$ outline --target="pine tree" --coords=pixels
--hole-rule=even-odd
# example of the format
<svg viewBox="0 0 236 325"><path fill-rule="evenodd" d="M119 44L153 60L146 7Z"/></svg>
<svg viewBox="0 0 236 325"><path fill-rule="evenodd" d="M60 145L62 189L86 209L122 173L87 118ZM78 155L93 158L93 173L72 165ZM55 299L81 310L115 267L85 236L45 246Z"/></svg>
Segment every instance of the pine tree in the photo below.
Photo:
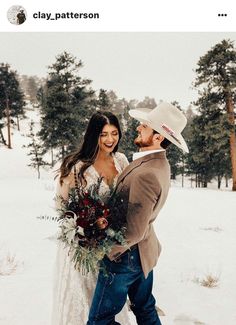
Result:
<svg viewBox="0 0 236 325"><path fill-rule="evenodd" d="M144 100L139 102L137 105L137 108L146 108L153 109L157 106L156 102L154 98L151 98L147 96L145 96Z"/></svg>
<svg viewBox="0 0 236 325"><path fill-rule="evenodd" d="M204 91L218 98L217 104L219 109L226 112L228 120L229 140L232 173L233 183L232 190L236 192L236 145L235 122L235 109L236 87L236 68L235 64L236 60L236 50L232 41L228 40L224 40L213 47L203 56L199 59L196 71L197 75L195 83L195 86L200 88L200 96L203 96Z"/></svg>
<svg viewBox="0 0 236 325"><path fill-rule="evenodd" d="M128 103L125 98L120 99L115 92L116 91L110 90L109 91L102 89L100 89L98 97L96 103L96 107L101 111L109 111L116 115L118 118L122 116L124 113L125 108L127 107Z"/></svg>
<svg viewBox="0 0 236 325"><path fill-rule="evenodd" d="M7 100L10 111L11 117L17 117L18 130L19 128L19 118L25 116L24 109L25 102L24 101L24 96L20 88L16 71L11 70L10 64L0 63L0 129L4 126L4 122L2 120L6 116L6 112ZM5 140L2 135L2 141L5 142Z"/></svg>
<svg viewBox="0 0 236 325"><path fill-rule="evenodd" d="M111 105L111 103L108 95L106 90L102 89L101 90L100 88L99 93L96 105L99 111L107 111L111 110L112 103Z"/></svg>
<svg viewBox="0 0 236 325"><path fill-rule="evenodd" d="M31 76L28 79L27 87L27 91L29 98L29 100L33 103L37 102L36 101L36 98L38 89L39 85L38 87L37 79L35 77Z"/></svg>
<svg viewBox="0 0 236 325"><path fill-rule="evenodd" d="M56 62L49 67L49 73L48 78L44 87L42 87L38 93L38 98L40 101L42 118L41 119L41 129L39 133L46 150L56 149L60 149L60 157L64 157L65 154L76 148L80 142L88 120L96 108L92 105L94 98L94 91L88 87L92 81L87 79L83 79L78 75L82 66L82 62L77 60L74 56L66 52L64 52L56 57Z"/></svg>
<svg viewBox="0 0 236 325"><path fill-rule="evenodd" d="M174 145L169 145L171 146L170 150L169 147L166 152L167 153L167 157L171 167L171 179L175 180L177 175L181 174L182 176L182 187L184 184L184 174L186 173L185 160L186 154L183 153L181 149ZM172 104L180 110L183 111L181 108L181 107L177 101L172 102Z"/></svg>
<svg viewBox="0 0 236 325"><path fill-rule="evenodd" d="M29 149L29 151L27 155L30 156L30 160L31 160L30 164L27 165L37 170L38 178L39 180L40 176L40 167L45 166L47 163L43 160L44 152L42 144L38 138L34 130L34 123L32 120L30 123L30 131L28 135L26 136L28 137L32 140L31 141L27 146L22 146Z"/></svg>
<svg viewBox="0 0 236 325"><path fill-rule="evenodd" d="M168 147L167 152L167 157L171 167L171 179L175 180L177 175L182 174L183 176L184 170L184 155L181 150L177 147L173 145L171 145L171 147L170 151Z"/></svg>
<svg viewBox="0 0 236 325"><path fill-rule="evenodd" d="M208 181L209 183L214 176L214 173L212 169L212 153L208 144L207 137L205 132L206 128L206 122L204 116L200 115L201 116L195 116L192 122L191 135L188 139L188 144L190 153L187 157L188 172L190 175L195 174L196 187L207 187Z"/></svg>
<svg viewBox="0 0 236 325"><path fill-rule="evenodd" d="M218 95L212 94L209 92L205 91L196 103L199 114L198 116L194 117L192 124L192 133L189 138L191 155L189 155L188 160L191 172L195 171L198 183L206 187L208 182L209 182L215 177L218 179L218 188L220 188L222 176L225 176L230 168L230 153L228 140L229 136L229 131L227 125L228 124L226 112L220 109L218 102Z"/></svg>
<svg viewBox="0 0 236 325"><path fill-rule="evenodd" d="M38 76L34 76L20 75L18 79L20 84L20 86L25 95L25 98L34 104L37 104L37 94L39 89L45 82L44 78L39 78Z"/></svg>
<svg viewBox="0 0 236 325"><path fill-rule="evenodd" d="M139 122L133 118L128 114L130 107L127 105L122 115L120 115L120 121L122 121L123 129L123 134L120 145L121 151L123 151L130 162L131 160L132 162L132 157L133 153L137 151L137 147L134 143L134 139L137 137L137 133L136 129L139 124Z"/></svg>

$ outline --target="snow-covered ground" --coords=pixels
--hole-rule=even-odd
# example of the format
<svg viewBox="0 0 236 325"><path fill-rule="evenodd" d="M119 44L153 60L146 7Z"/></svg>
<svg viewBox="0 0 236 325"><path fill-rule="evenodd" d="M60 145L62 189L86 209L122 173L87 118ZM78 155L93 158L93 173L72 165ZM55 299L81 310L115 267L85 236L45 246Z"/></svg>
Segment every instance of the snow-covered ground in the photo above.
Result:
<svg viewBox="0 0 236 325"><path fill-rule="evenodd" d="M177 184L173 184L166 204L161 212L155 225L157 233L163 248L162 253L155 271L154 293L159 307L164 311L165 315L161 317L163 325L236 325L236 213L236 194L229 190L182 188ZM14 149L10 150L1 145L0 150L0 325L50 325L50 315L52 300L53 269L56 247L54 236L58 225L52 221L42 221L36 218L45 215L55 215L53 198L55 189L54 175L51 170L43 171L40 181L37 177L37 172L27 167L29 160L26 154L26 149L21 146L29 141L22 135L27 133L27 121L22 121L22 131L13 131L12 145ZM38 115L31 111L27 114L33 119L37 121ZM209 287L202 285L214 285Z"/></svg>

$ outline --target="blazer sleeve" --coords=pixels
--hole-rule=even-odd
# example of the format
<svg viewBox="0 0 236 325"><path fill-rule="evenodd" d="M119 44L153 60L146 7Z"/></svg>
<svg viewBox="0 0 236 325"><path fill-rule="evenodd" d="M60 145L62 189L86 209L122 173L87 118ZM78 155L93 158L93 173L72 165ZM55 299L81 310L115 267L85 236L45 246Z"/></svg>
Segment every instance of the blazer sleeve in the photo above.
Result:
<svg viewBox="0 0 236 325"><path fill-rule="evenodd" d="M127 228L126 237L127 245L125 246L116 245L114 247L108 257L112 260L117 257L132 246L136 244L141 241L144 237L148 229L154 209L156 205L161 192L161 188L156 176L151 173L146 173L144 174L136 175L135 179L132 180L130 187L129 198L129 202L127 214Z"/></svg>

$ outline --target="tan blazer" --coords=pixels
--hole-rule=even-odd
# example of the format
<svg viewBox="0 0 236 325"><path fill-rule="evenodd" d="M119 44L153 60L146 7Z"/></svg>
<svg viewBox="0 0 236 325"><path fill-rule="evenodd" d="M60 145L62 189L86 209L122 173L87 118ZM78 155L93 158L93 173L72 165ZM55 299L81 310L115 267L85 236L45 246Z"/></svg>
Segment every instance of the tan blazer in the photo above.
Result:
<svg viewBox="0 0 236 325"><path fill-rule="evenodd" d="M133 161L122 173L119 177L117 184L117 191L123 193L127 203L127 232L126 237L128 246L115 246L109 255L109 259L113 260L123 253L133 245L138 244L138 247L143 271L146 277L156 264L161 251L161 246L157 238L153 227L153 223L166 200L170 184L170 167L164 151L160 152L152 153Z"/></svg>

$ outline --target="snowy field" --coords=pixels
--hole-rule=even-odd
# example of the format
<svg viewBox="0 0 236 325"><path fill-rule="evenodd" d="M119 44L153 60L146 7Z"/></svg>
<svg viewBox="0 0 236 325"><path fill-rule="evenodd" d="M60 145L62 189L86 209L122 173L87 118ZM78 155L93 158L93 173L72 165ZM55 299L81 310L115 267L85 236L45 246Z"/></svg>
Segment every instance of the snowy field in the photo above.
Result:
<svg viewBox="0 0 236 325"><path fill-rule="evenodd" d="M166 204L156 222L155 227L163 248L162 253L155 271L154 293L159 307L164 311L165 315L161 317L162 325L236 325L236 319L236 200L236 194L227 189L218 190L214 189L197 189L189 187L183 188L178 184L173 184ZM50 317L52 298L53 268L56 248L55 237L57 226L56 222L42 221L36 218L45 215L55 215L53 208L54 203L53 199L55 188L52 170L43 171L40 181L37 177L37 172L27 167L29 160L22 145L27 144L28 139L22 135L27 133L27 124L30 120L22 122L22 131L13 131L12 145L14 149L10 150L1 145L0 150L0 325L50 325ZM37 121L38 116L33 112L28 112L28 116Z"/></svg>

